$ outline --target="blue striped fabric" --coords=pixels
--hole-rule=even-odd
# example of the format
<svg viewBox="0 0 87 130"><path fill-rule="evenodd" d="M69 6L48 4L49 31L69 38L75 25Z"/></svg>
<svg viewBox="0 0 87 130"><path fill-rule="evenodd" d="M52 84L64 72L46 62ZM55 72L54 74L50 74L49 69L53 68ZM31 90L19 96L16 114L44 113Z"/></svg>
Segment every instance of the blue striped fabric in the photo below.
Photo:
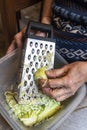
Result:
<svg viewBox="0 0 87 130"><path fill-rule="evenodd" d="M80 23L87 25L87 8L84 7L84 8L80 5L79 5L73 0L55 0L57 1L53 2L52 9L53 9L53 13L56 13L54 14L63 18L67 19Z"/></svg>

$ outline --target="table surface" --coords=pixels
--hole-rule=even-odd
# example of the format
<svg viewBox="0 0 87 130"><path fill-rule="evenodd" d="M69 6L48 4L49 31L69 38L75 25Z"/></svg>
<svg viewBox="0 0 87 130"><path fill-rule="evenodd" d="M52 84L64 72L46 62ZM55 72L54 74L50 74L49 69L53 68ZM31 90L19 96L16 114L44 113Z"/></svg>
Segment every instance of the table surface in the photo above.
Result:
<svg viewBox="0 0 87 130"><path fill-rule="evenodd" d="M57 129L55 130L77 130L78 127L78 130L87 130L87 93L86 96L84 99L72 114L63 122L61 126ZM0 114L0 130L12 130L12 129Z"/></svg>

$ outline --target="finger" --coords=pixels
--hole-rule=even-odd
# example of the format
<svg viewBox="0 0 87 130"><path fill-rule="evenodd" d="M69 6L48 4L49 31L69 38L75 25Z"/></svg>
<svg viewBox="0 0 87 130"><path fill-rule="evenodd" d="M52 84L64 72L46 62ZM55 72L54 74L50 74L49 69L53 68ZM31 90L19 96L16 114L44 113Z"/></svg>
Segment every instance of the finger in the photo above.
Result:
<svg viewBox="0 0 87 130"><path fill-rule="evenodd" d="M53 94L53 90L49 88L45 88L43 91L43 93L48 95L49 96L53 98L57 101L59 101L57 102L63 101L72 96L74 95L70 92L68 93L66 93L63 95L58 95L56 98Z"/></svg>
<svg viewBox="0 0 87 130"><path fill-rule="evenodd" d="M54 98L54 99L58 99L56 98L64 95L68 93L71 93L71 91L68 87L68 89L63 87L64 88L54 89L49 88L51 89L47 88L42 88L42 91L48 95Z"/></svg>
<svg viewBox="0 0 87 130"><path fill-rule="evenodd" d="M68 83L67 76L65 76L65 77L53 79L48 79L44 85L42 86L45 87L49 87L54 89L55 88L60 88L66 86L67 88L67 81ZM43 82L44 84L44 81Z"/></svg>
<svg viewBox="0 0 87 130"><path fill-rule="evenodd" d="M38 86L42 88L49 85L47 79L38 79Z"/></svg>
<svg viewBox="0 0 87 130"><path fill-rule="evenodd" d="M45 88L43 89L42 87L42 92L47 95L51 97L52 97L52 93L51 95L52 92L52 89L50 88Z"/></svg>
<svg viewBox="0 0 87 130"><path fill-rule="evenodd" d="M23 45L22 40L24 33L22 32L20 32L16 34L14 38L16 42L17 46L17 47L21 49L22 47L22 43Z"/></svg>
<svg viewBox="0 0 87 130"><path fill-rule="evenodd" d="M64 95L60 96L56 98L56 101L60 102L65 100L70 97L74 95L71 93L67 93Z"/></svg>
<svg viewBox="0 0 87 130"><path fill-rule="evenodd" d="M11 53L15 48L15 40L13 40L6 53L7 54Z"/></svg>
<svg viewBox="0 0 87 130"><path fill-rule="evenodd" d="M26 31L26 27L24 28L20 31L20 32L16 34L14 38L16 42L17 46L17 47L21 49L23 45L22 39L23 41L23 36L24 36Z"/></svg>
<svg viewBox="0 0 87 130"><path fill-rule="evenodd" d="M49 79L47 80L43 79L39 79L38 82L38 86L42 88L58 88L63 87L63 85L58 83L56 82L58 82L57 79Z"/></svg>
<svg viewBox="0 0 87 130"><path fill-rule="evenodd" d="M64 95L68 93L71 93L71 90L68 88L62 87L64 88L54 89L53 90L51 93L51 96L56 99L58 99L56 98Z"/></svg>
<svg viewBox="0 0 87 130"><path fill-rule="evenodd" d="M24 35L26 31L26 27L25 27L21 30L21 31Z"/></svg>
<svg viewBox="0 0 87 130"><path fill-rule="evenodd" d="M46 76L47 74L48 78L54 78L58 77L63 76L67 73L68 69L68 65L65 65L63 68L50 70L46 71Z"/></svg>
<svg viewBox="0 0 87 130"><path fill-rule="evenodd" d="M22 38L26 31L26 28L27 27L23 28L21 32L17 33L14 38L14 39L8 49L6 53L7 54L11 52L17 47L21 49L22 47Z"/></svg>

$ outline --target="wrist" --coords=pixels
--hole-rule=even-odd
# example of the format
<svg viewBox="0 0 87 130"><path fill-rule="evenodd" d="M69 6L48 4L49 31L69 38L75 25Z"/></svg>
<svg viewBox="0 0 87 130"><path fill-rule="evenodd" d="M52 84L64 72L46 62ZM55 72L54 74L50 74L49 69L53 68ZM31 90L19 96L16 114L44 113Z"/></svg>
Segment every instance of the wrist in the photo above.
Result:
<svg viewBox="0 0 87 130"><path fill-rule="evenodd" d="M84 77L84 82L87 82L87 62L83 62L85 61L81 62L82 64L80 67L81 72L82 74L83 79Z"/></svg>
<svg viewBox="0 0 87 130"><path fill-rule="evenodd" d="M47 24L51 24L51 18L49 17L44 17L41 19L41 23Z"/></svg>

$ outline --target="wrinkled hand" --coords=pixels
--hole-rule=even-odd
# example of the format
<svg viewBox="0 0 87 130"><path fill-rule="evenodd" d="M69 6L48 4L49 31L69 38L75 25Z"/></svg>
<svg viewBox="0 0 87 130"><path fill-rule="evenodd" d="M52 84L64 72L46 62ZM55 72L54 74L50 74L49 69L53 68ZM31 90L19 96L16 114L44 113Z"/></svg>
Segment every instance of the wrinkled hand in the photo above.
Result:
<svg viewBox="0 0 87 130"><path fill-rule="evenodd" d="M8 48L7 53L6 51L7 54L10 53L17 48L22 49L23 45L23 37L26 31L26 28L25 28L22 30L14 36L14 38L11 43L9 47ZM37 32L33 35L44 37L46 37L46 34L42 32L39 31Z"/></svg>
<svg viewBox="0 0 87 130"><path fill-rule="evenodd" d="M6 51L7 54L10 53L17 48L21 49L23 45L23 43L22 39L25 33L26 29L25 27L23 30L22 30L14 36L14 38L11 43L9 47L8 48L7 53Z"/></svg>
<svg viewBox="0 0 87 130"><path fill-rule="evenodd" d="M48 80L46 80L40 79L38 82L41 87L42 91L48 95L52 97L58 101L62 101L68 98L76 93L76 92L80 87L81 85L82 87L83 83L87 82L87 62L74 62L74 63L66 65L62 68L61 69L57 69L46 71L46 74L48 78Z"/></svg>

